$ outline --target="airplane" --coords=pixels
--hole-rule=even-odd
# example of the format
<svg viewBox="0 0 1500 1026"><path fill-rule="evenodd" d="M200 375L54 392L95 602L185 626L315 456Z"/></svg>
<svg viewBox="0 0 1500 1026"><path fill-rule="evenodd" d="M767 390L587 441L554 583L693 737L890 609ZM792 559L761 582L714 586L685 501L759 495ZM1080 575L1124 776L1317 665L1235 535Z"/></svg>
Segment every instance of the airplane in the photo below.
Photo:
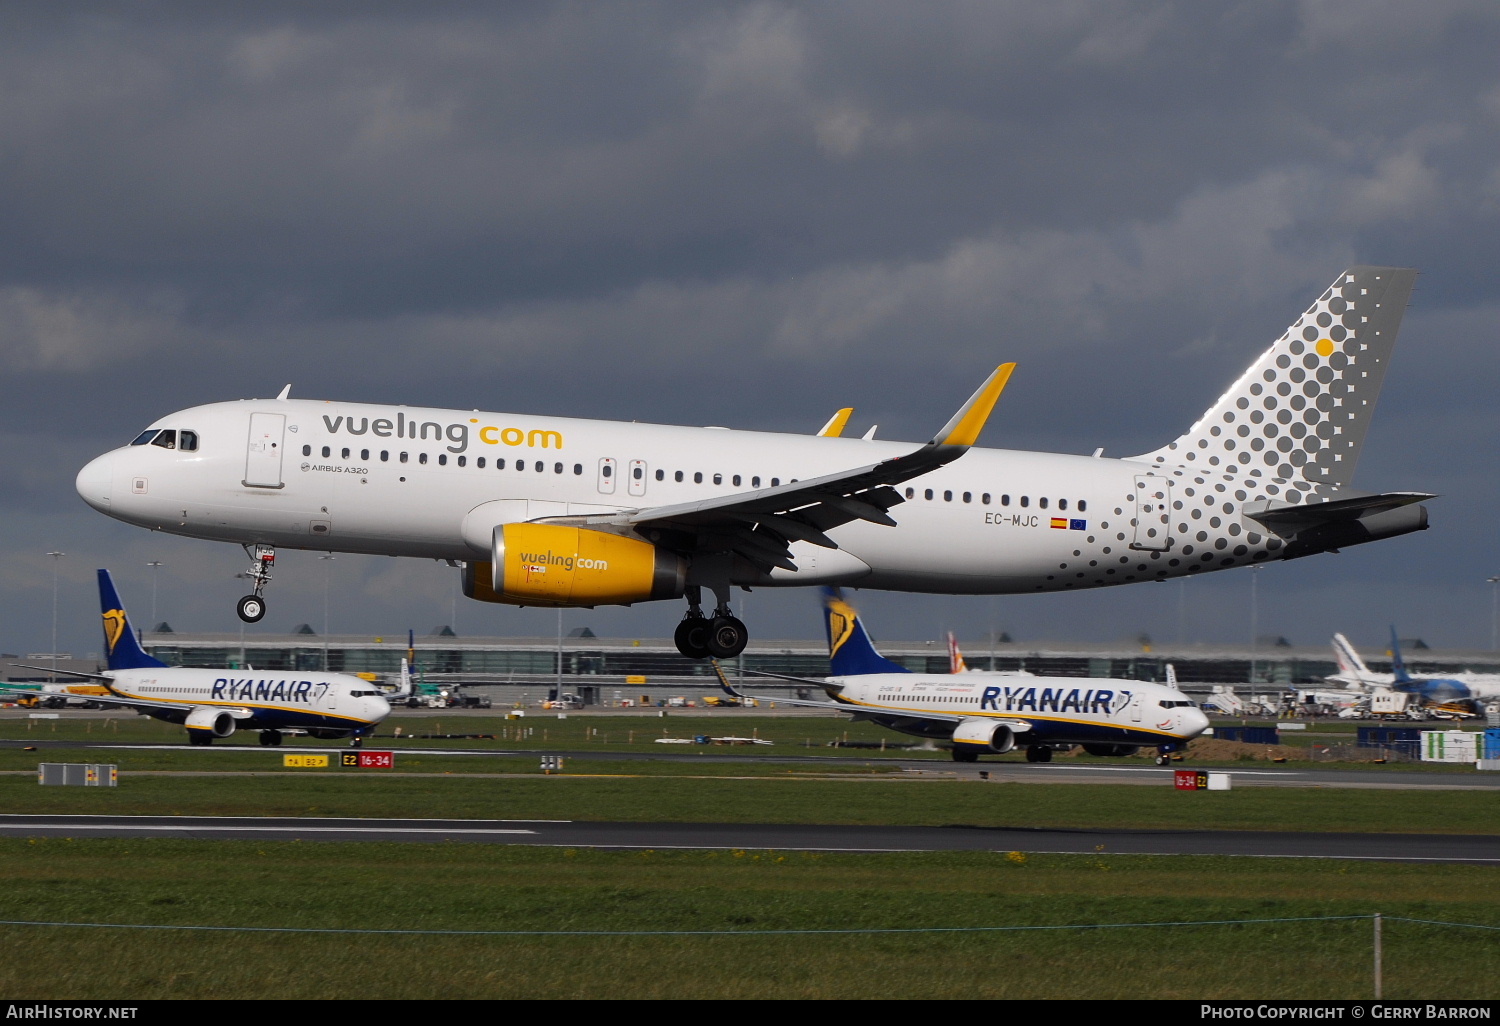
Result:
<svg viewBox="0 0 1500 1026"><path fill-rule="evenodd" d="M150 530L240 544L251 559L252 590L236 608L246 623L261 619L278 548L432 558L458 568L467 597L522 606L575 607L685 599L674 643L689 658L732 658L748 643L748 629L731 611L732 588L817 585L947 594L1047 593L1171 579L1274 560L1292 559L1426 529L1428 492L1360 492L1350 486L1416 273L1407 269L1360 266L1345 270L1185 433L1158 450L1123 459L974 447L1015 365L1003 363L925 446L843 436L843 409L814 435L292 399L289 385L274 398L213 403L172 413L80 469L75 486L83 499L101 513ZM1154 402L1149 373L1132 391Z"/></svg>
<svg viewBox="0 0 1500 1026"><path fill-rule="evenodd" d="M1395 628L1391 627L1392 682L1389 686L1392 690L1417 695L1426 706L1445 706L1457 703L1473 707L1500 699L1500 680L1493 675L1465 674L1443 677L1414 677L1407 670L1401 654Z"/></svg>
<svg viewBox="0 0 1500 1026"><path fill-rule="evenodd" d="M386 694L360 678L349 675L215 670L169 666L142 651L107 569L99 569L98 576L107 658L105 672L57 671L96 683L74 687L95 701L132 708L142 714L184 726L193 745L206 745L242 730L258 730L261 746L280 746L283 730L298 729L319 740L349 738L355 748L391 712ZM402 685L409 690L410 682L403 662ZM0 690L19 691L0 684Z"/></svg>
<svg viewBox="0 0 1500 1026"><path fill-rule="evenodd" d="M1011 670L976 670L969 667L959 646L953 631L948 631L947 636L949 659L949 674L976 674L988 676L1027 677L1035 675L1023 669Z"/></svg>
<svg viewBox="0 0 1500 1026"><path fill-rule="evenodd" d="M1079 745L1094 756L1131 756L1141 747L1157 747L1156 765L1167 765L1173 754L1208 728L1208 717L1177 688L1133 680L1040 676L1017 677L1002 681L988 675L917 674L879 654L856 614L839 589L824 589L824 624L828 637L831 677L818 679L747 670L751 674L823 688L829 701L776 698L763 700L839 712L912 736L953 741L952 756L956 762L976 762L981 754L1004 754L1023 746L1027 762L1050 762L1055 746ZM750 698L735 688L714 661L721 687L734 698Z"/></svg>

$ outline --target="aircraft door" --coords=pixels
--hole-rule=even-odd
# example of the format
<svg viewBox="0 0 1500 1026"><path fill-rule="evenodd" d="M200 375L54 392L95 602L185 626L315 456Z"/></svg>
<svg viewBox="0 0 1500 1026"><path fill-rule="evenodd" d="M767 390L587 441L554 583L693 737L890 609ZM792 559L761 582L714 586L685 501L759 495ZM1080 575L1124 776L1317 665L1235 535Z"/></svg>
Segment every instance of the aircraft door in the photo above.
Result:
<svg viewBox="0 0 1500 1026"><path fill-rule="evenodd" d="M286 415L270 413L251 413L245 477L242 483L247 487L282 488L282 464Z"/></svg>
<svg viewBox="0 0 1500 1026"><path fill-rule="evenodd" d="M1164 551L1170 548L1172 543L1170 521L1171 514L1170 479L1151 475L1137 475L1134 480L1135 501L1134 538L1130 545L1132 549L1150 551Z"/></svg>
<svg viewBox="0 0 1500 1026"><path fill-rule="evenodd" d="M642 460L630 460L629 464L628 491L631 496L641 496L645 494L647 485L647 463Z"/></svg>
<svg viewBox="0 0 1500 1026"><path fill-rule="evenodd" d="M613 494L616 488L617 462L614 458L604 457L599 460L597 485L598 491L602 494Z"/></svg>

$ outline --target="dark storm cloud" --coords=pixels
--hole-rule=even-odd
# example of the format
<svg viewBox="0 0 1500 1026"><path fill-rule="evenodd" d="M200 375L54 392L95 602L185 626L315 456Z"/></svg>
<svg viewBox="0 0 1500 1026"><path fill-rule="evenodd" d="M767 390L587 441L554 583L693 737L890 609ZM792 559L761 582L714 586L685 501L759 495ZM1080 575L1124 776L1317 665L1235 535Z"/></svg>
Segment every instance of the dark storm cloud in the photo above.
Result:
<svg viewBox="0 0 1500 1026"><path fill-rule="evenodd" d="M228 608L221 580L239 561L229 548L155 539L82 511L70 488L77 465L171 408L295 386L296 394L806 430L849 402L886 437L924 438L999 358L1022 363L988 436L992 444L1128 454L1175 436L1350 261L1419 265L1424 275L1361 469L1361 485L1443 490L1433 532L1310 571L1284 608L1300 624L1441 608L1454 642L1487 639L1486 596L1471 565L1495 557L1486 451L1492 445L1500 199L1500 20L1490 3L1060 3L560 5L8 5L0 19L0 365L7 383L5 628L0 643L35 648L49 547L138 561L169 544L183 590ZM340 567L361 578L348 625L413 616L383 562ZM1132 630L1138 602L1115 593L1076 599L1098 631ZM1055 632L1054 603L997 599L1021 633ZM965 624L985 621L988 605L920 599ZM464 615L508 630L510 614L473 608ZM666 609L611 616L656 629ZM777 629L804 631L796 597ZM428 599L452 614L443 577Z"/></svg>

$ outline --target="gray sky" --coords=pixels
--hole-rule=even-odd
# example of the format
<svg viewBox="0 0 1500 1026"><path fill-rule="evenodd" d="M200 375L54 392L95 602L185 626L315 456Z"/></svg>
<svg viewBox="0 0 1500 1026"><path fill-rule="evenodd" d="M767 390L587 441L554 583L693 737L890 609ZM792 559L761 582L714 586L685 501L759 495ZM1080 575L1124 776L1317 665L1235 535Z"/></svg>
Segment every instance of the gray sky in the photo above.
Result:
<svg viewBox="0 0 1500 1026"><path fill-rule="evenodd" d="M1375 649L1390 622L1435 644L1488 647L1495 554L1496 333L1500 323L1500 10L1490 1L879 3L857 4L6 4L0 11L0 371L6 386L0 490L0 650L20 653L50 649L53 550L59 550L60 649L98 650L93 568L111 566L138 621L150 616L150 560L163 560L157 611L179 630L232 630L243 556L236 547L152 536L89 511L72 489L78 467L168 411L211 400L273 394L289 380L298 396L807 431L845 404L886 438L925 439L1000 359L1021 364L982 441L995 446L1130 455L1172 439L1350 262L1416 266L1423 271L1355 485L1436 491L1430 532L1260 571L1261 630L1316 644L1336 629ZM1020 638L1247 639L1250 577L1242 570L1188 582L1046 597L864 596L877 635L931 638L950 626L977 639L994 624ZM451 620L456 575L427 562L284 553L264 628L322 623L324 570L331 576L333 629L384 634ZM757 637L814 635L813 596L794 591L750 596L746 609ZM663 636L681 614L675 603L565 614L608 635ZM551 634L554 615L458 601L460 633Z"/></svg>

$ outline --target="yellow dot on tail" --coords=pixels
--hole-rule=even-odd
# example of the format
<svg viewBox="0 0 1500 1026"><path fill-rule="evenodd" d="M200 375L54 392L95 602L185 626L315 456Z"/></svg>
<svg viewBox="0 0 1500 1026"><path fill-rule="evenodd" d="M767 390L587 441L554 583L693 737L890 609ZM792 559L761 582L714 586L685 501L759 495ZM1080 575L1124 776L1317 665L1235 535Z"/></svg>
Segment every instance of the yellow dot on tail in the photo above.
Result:
<svg viewBox="0 0 1500 1026"><path fill-rule="evenodd" d="M1316 352L1322 357L1327 358L1334 352L1335 344L1331 339L1326 337L1319 340L1316 344Z"/></svg>

